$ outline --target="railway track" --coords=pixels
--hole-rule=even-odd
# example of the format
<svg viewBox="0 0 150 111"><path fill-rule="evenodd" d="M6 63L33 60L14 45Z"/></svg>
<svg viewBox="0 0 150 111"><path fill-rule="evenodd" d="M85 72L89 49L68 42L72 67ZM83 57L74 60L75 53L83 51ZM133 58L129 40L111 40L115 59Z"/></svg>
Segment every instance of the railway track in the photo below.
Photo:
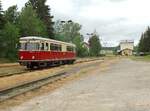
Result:
<svg viewBox="0 0 150 111"><path fill-rule="evenodd" d="M10 76L21 74L29 72L32 72L30 71L22 71L20 72L9 73L5 73L2 75L0 75L0 78Z"/></svg>
<svg viewBox="0 0 150 111"><path fill-rule="evenodd" d="M7 64L3 63L1 65L0 63L0 68L9 67L14 67L12 66L16 67L14 66L19 66L19 63L5 63Z"/></svg>
<svg viewBox="0 0 150 111"><path fill-rule="evenodd" d="M11 98L24 93L31 90L38 88L40 88L40 87L49 83L51 83L55 81L63 78L66 77L66 73L64 72L60 73L59 73L53 76L51 76L45 77L40 79L25 83L17 85L13 87L8 88L1 90L0 91L0 102L1 102L3 101Z"/></svg>
<svg viewBox="0 0 150 111"><path fill-rule="evenodd" d="M2 64L0 64L0 68L8 67L12 67L19 66L19 63L5 63L7 64L4 63ZM78 60L77 59L77 63L80 62L90 60L94 60L98 58L96 58L92 59L94 58L91 59L87 58L87 60L82 60L84 59ZM86 58L85 57L85 59L86 59Z"/></svg>
<svg viewBox="0 0 150 111"><path fill-rule="evenodd" d="M32 90L39 88L43 86L57 81L67 77L73 74L75 74L81 70L79 69L83 69L91 67L96 66L102 62L99 61L94 63L89 64L85 64L81 66L78 66L68 70L61 72L58 73L53 75L48 75L50 76L45 77L35 80L23 83L18 84L14 86L8 87L4 89L1 89L0 92L0 102L2 102L8 99L12 98L16 96Z"/></svg>
<svg viewBox="0 0 150 111"><path fill-rule="evenodd" d="M10 76L21 74L22 74L35 71L40 70L45 70L43 69L32 70L28 69L23 69L25 70L22 70L18 72L11 72L0 74L0 78ZM78 60L74 63L76 64L80 63L93 61L100 60L100 58L94 58L96 59L92 59L88 60L89 59L85 60L80 60L79 62ZM13 63L12 67L16 66L18 65L14 65ZM4 66L5 67L0 67L0 69L6 67ZM7 66L10 67L12 66ZM44 68L47 69L49 68Z"/></svg>

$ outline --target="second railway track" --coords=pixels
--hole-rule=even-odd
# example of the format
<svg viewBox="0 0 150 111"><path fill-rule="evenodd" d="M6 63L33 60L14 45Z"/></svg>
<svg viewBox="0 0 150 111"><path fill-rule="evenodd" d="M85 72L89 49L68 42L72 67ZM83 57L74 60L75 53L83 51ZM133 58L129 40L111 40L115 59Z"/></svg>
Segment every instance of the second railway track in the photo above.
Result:
<svg viewBox="0 0 150 111"><path fill-rule="evenodd" d="M51 76L43 78L29 82L17 85L13 87L8 88L1 90L0 91L0 102L4 101L5 100L9 99L13 97L26 92L40 87L47 84L55 81L60 79L64 77L66 77L66 73L64 72L60 73L59 73L53 76Z"/></svg>
<svg viewBox="0 0 150 111"><path fill-rule="evenodd" d="M24 93L28 91L30 91L37 88L41 88L40 87L50 83L52 83L56 81L60 80L69 76L78 72L79 72L80 69L88 68L92 66L96 66L102 62L99 61L97 62L92 63L88 64L85 64L81 66L75 67L71 69L64 71L62 71L53 75L48 75L50 76L45 77L35 80L28 82L23 83L15 85L15 86L4 88L6 89L1 89L0 92L0 102L4 101L11 98Z"/></svg>

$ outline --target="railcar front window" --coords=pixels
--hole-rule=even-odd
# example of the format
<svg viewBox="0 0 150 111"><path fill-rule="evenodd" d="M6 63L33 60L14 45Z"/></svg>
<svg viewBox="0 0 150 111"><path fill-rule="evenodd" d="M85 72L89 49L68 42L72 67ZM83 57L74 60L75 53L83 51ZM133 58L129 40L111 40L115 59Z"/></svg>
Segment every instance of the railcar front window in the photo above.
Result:
<svg viewBox="0 0 150 111"><path fill-rule="evenodd" d="M20 49L22 50L26 50L26 43L20 43Z"/></svg>
<svg viewBox="0 0 150 111"><path fill-rule="evenodd" d="M31 50L39 50L39 43L21 43L21 48L20 46L21 50L33 51Z"/></svg>

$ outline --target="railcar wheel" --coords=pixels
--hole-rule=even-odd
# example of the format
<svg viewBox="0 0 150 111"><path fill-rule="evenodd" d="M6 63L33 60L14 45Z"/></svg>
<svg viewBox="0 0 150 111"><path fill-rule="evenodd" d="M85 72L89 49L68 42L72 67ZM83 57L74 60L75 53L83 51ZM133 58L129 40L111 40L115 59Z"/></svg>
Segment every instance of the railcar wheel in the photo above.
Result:
<svg viewBox="0 0 150 111"><path fill-rule="evenodd" d="M27 67L29 69L33 69L35 67L31 64L27 64L26 68Z"/></svg>
<svg viewBox="0 0 150 111"><path fill-rule="evenodd" d="M69 59L68 64L73 64L74 62L74 60L70 60Z"/></svg>
<svg viewBox="0 0 150 111"><path fill-rule="evenodd" d="M74 60L72 60L71 59L70 64L73 64L74 62Z"/></svg>

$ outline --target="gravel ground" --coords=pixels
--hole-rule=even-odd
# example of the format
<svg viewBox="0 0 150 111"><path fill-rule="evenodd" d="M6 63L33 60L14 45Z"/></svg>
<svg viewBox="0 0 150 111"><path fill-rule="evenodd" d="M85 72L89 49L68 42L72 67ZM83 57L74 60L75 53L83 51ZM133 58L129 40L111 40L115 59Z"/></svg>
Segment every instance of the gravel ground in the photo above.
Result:
<svg viewBox="0 0 150 111"><path fill-rule="evenodd" d="M37 97L23 103L18 106L6 108L6 109L1 111L150 111L150 63L142 62L132 61L128 59L122 59L116 64L114 64L110 66L110 68L106 71L102 71L98 68L90 72L89 76L83 77L63 86L62 87L44 95Z"/></svg>

